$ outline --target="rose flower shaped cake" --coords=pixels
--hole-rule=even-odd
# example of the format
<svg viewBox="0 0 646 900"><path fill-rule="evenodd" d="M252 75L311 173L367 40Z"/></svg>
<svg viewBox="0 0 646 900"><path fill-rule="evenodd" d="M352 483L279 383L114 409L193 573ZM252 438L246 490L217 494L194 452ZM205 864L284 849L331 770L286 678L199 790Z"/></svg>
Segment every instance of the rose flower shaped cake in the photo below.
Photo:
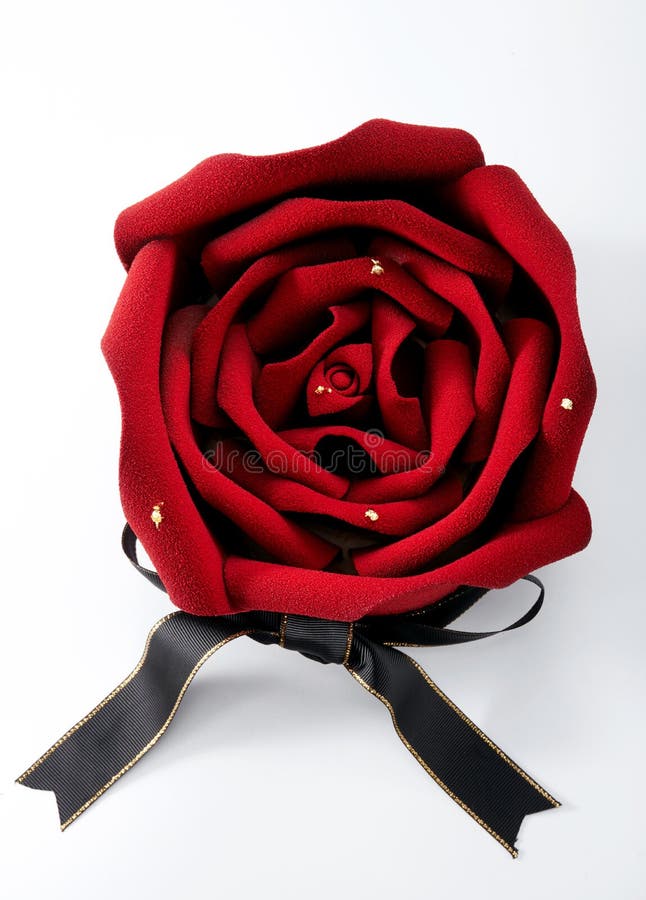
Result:
<svg viewBox="0 0 646 900"><path fill-rule="evenodd" d="M325 145L272 156L220 155L207 159L171 185L120 213L114 239L128 275L102 345L120 393L123 421L120 479L123 510L177 607L202 616L263 609L345 621L417 609L448 595L461 586L504 587L534 569L582 549L591 537L588 509L572 487L573 471L595 399L595 385L577 314L574 263L566 241L513 169L486 165L477 141L465 131L374 120Z"/></svg>

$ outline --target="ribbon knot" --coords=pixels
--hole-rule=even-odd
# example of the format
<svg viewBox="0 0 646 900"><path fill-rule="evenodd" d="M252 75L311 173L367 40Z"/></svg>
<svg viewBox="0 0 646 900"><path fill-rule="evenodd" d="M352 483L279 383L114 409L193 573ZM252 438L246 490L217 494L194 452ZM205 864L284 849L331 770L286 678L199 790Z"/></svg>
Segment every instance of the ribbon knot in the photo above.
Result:
<svg viewBox="0 0 646 900"><path fill-rule="evenodd" d="M286 614L281 617L279 637L280 646L297 651L309 658L324 664L345 664L349 659L353 636L353 623L327 620L299 615Z"/></svg>

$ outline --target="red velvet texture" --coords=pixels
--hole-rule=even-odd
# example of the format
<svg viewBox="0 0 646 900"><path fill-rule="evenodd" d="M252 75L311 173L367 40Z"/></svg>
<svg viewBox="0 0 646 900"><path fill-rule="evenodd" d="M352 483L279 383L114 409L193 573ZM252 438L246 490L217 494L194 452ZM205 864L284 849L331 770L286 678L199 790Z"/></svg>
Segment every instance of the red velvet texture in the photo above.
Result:
<svg viewBox="0 0 646 900"><path fill-rule="evenodd" d="M573 259L567 243L514 170L485 164L477 140L463 131L374 120L325 145L272 156L219 155L206 160L175 182L119 214L114 239L128 276L101 345L117 385L122 408L120 486L123 508L176 605L192 613L210 615L260 609L347 620L414 609L441 598L462 584L501 588L534 569L584 548L592 533L586 505L572 488L573 472L595 399L595 382L579 324Z"/></svg>

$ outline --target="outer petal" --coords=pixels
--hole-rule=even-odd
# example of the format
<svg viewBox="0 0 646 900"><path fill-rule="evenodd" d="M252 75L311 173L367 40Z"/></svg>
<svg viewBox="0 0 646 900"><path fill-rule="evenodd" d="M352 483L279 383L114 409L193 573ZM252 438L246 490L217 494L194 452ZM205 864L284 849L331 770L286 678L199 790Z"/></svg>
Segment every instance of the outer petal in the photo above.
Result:
<svg viewBox="0 0 646 900"><path fill-rule="evenodd" d="M178 253L172 240L152 241L141 250L134 261L103 339L102 348L119 391L122 413L122 432L120 462L120 490L124 512L168 589L173 602L187 611L197 614L226 613L229 609L222 571L223 557L214 539L204 524L187 489L172 451L162 411L160 393L160 355L164 325L171 306ZM157 531L150 517L153 505L164 503L162 525Z"/></svg>
<svg viewBox="0 0 646 900"><path fill-rule="evenodd" d="M552 307L560 332L560 352L551 388L546 403L540 430L526 469L516 508L516 516L523 519L549 514L567 501L580 448L596 399L596 385L580 326L576 300L575 269L570 248L562 234L544 212L516 172L503 166L487 166L459 180L447 190L446 195L470 227L502 246L530 276ZM572 399L572 410L566 410L560 405L563 398Z"/></svg>
<svg viewBox="0 0 646 900"><path fill-rule="evenodd" d="M115 240L118 252L125 266L129 266L140 248L148 241L163 236L181 236L189 241L199 239L201 229L225 217L289 193L333 185L418 182L441 181L457 177L485 162L476 139L462 130L405 124L375 118L339 138L315 147L267 156L246 156L238 154L222 154L205 160L173 183L122 212L116 221Z"/></svg>
<svg viewBox="0 0 646 900"><path fill-rule="evenodd" d="M263 609L351 621L367 614L390 614L421 607L437 600L464 584L492 588L506 587L529 572L583 549L590 538L590 520L586 505L574 490L565 505L551 515L527 522L508 525L483 546L447 565L423 574L398 578L361 577L281 566L233 556L228 558L225 567L225 578L232 605L238 610Z"/></svg>

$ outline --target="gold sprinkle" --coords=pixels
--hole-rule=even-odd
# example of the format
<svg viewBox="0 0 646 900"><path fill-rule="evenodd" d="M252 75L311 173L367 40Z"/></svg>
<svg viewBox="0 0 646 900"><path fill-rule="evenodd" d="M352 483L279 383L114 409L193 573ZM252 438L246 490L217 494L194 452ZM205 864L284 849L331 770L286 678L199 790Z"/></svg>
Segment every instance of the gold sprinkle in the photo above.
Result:
<svg viewBox="0 0 646 900"><path fill-rule="evenodd" d="M372 267L371 274L378 276L384 275L384 269L382 265L378 259L371 258Z"/></svg>
<svg viewBox="0 0 646 900"><path fill-rule="evenodd" d="M161 503L154 505L150 517L156 528L158 530L164 518L161 513L161 508L164 504L162 501Z"/></svg>
<svg viewBox="0 0 646 900"><path fill-rule="evenodd" d="M562 408L568 410L572 410L573 408L573 401L569 398L566 397L561 400L561 404L560 404Z"/></svg>
<svg viewBox="0 0 646 900"><path fill-rule="evenodd" d="M314 390L314 394L320 395L324 393L325 391L325 386L323 385L318 385Z"/></svg>
<svg viewBox="0 0 646 900"><path fill-rule="evenodd" d="M379 520L379 515L374 509L370 508L365 511L364 516L372 522L375 522Z"/></svg>

